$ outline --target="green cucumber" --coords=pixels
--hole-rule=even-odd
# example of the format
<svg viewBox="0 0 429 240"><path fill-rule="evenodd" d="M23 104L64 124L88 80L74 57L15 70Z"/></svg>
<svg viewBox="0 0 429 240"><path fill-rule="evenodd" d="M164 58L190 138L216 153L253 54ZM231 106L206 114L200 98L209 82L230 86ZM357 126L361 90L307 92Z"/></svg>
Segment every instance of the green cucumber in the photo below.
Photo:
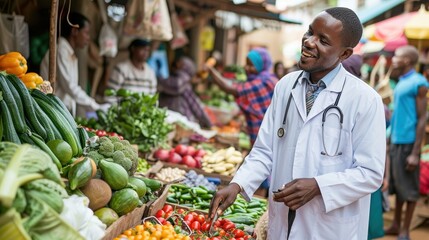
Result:
<svg viewBox="0 0 429 240"><path fill-rule="evenodd" d="M17 105L17 101L21 101L20 100L19 94L15 95L12 92L8 85L7 80L3 73L0 73L0 91L2 92L2 96L3 100L6 104L8 106L9 112L11 116L12 122L17 133L23 133L26 131L27 127L25 124L24 116L23 114L22 103Z"/></svg>
<svg viewBox="0 0 429 240"><path fill-rule="evenodd" d="M55 155L49 147L43 140L42 138L35 133L29 133L28 135L31 139L39 148L45 152L50 156L52 160L58 168L61 173L62 167L60 160L55 156ZM74 190L73 188L72 190Z"/></svg>
<svg viewBox="0 0 429 240"><path fill-rule="evenodd" d="M81 126L80 125L77 129L79 134L78 133L79 137L79 140L82 147L83 148L87 147L86 146L86 142L89 138L87 131Z"/></svg>
<svg viewBox="0 0 429 240"><path fill-rule="evenodd" d="M9 86L12 91L13 87L19 95L21 99L24 111L24 115L28 120L33 128L32 130L33 130L38 134L45 140L47 140L47 132L43 125L39 121L36 114L34 106L35 104L28 90L20 79L14 75L10 74L6 76L7 79L10 84ZM19 103L17 100L17 104L19 105Z"/></svg>
<svg viewBox="0 0 429 240"><path fill-rule="evenodd" d="M66 119L54 108L49 105L49 103L39 98L35 98L36 101L40 107L46 114L51 120L60 133L61 133L62 139L69 143L72 148L73 153L73 157L74 156L80 155L78 154L82 152L82 149L79 150L78 139L74 133L73 129L72 128L68 123Z"/></svg>
<svg viewBox="0 0 429 240"><path fill-rule="evenodd" d="M154 179L150 179L142 177L137 177L140 179L144 181L147 187L151 189L152 191L156 191L160 189L162 187L162 183L159 181Z"/></svg>
<svg viewBox="0 0 429 240"><path fill-rule="evenodd" d="M11 114L5 101L1 99L0 104L1 114L3 129L3 141L8 141L13 142L18 144L22 144L21 143L20 139L15 129L12 118Z"/></svg>
<svg viewBox="0 0 429 240"><path fill-rule="evenodd" d="M49 141L55 139L63 139L60 132L59 132L57 128L51 120L46 114L40 107L34 99L33 97L32 100L32 101L34 104L35 109L37 117L46 128L47 133ZM53 134L53 139L50 138L52 138L51 134Z"/></svg>

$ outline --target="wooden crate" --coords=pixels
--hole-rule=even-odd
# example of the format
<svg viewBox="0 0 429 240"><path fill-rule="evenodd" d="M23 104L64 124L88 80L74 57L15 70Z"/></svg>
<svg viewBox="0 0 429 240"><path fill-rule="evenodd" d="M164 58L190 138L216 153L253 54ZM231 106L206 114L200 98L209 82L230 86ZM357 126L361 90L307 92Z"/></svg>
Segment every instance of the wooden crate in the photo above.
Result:
<svg viewBox="0 0 429 240"><path fill-rule="evenodd" d="M158 210L162 209L166 201L168 194L168 193L170 186L169 184L163 186L162 193L157 199L150 201L146 204L147 206L147 207L143 215L144 217L153 216L155 215Z"/></svg>
<svg viewBox="0 0 429 240"><path fill-rule="evenodd" d="M115 238L126 230L140 224L147 206L146 204L142 204L144 205L140 207L135 209L131 212L127 214L122 216L116 221L106 229L106 231L105 236L101 239L104 240L111 240Z"/></svg>

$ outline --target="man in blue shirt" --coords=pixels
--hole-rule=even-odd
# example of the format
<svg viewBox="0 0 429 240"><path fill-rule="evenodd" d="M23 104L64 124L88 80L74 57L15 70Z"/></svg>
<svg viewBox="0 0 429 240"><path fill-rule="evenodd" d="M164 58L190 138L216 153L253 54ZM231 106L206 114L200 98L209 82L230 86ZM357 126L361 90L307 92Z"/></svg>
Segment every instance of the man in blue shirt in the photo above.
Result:
<svg viewBox="0 0 429 240"><path fill-rule="evenodd" d="M400 76L399 81L394 91L394 110L391 122L392 129L390 154L391 162L390 189L392 193L396 194L396 201L394 219L390 228L386 230L385 234L398 235L398 239L406 240L409 239L409 230L412 217L419 195L419 167L420 151L425 128L427 100L426 95L429 85L425 78L413 69L418 62L419 54L416 48L412 46L404 46L396 50L392 62L392 67L397 70ZM403 224L401 226L402 207L406 201L406 212Z"/></svg>

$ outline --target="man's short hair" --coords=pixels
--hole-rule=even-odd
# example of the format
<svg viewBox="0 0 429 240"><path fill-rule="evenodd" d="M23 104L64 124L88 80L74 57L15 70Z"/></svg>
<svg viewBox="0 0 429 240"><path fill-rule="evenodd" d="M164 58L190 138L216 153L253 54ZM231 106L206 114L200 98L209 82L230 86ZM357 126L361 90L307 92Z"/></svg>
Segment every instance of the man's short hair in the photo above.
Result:
<svg viewBox="0 0 429 240"><path fill-rule="evenodd" d="M411 45L405 45L407 46L403 46L396 49L396 51L402 51L404 54L409 60L411 65L413 66L417 64L419 59L419 52L416 47L415 47Z"/></svg>
<svg viewBox="0 0 429 240"><path fill-rule="evenodd" d="M343 44L347 47L355 47L359 42L362 36L363 30L362 25L358 17L355 12L348 8L342 7L334 7L325 10L329 15L342 22L343 28L342 32L343 34Z"/></svg>
<svg viewBox="0 0 429 240"><path fill-rule="evenodd" d="M129 45L128 49L129 51L134 47L141 47L150 46L151 44L151 42L150 41L146 39L137 38L133 40Z"/></svg>
<svg viewBox="0 0 429 240"><path fill-rule="evenodd" d="M60 32L61 30L61 36L68 38L71 34L73 28L75 28L75 27L70 25L70 24L74 25L78 25L80 27L77 29L80 29L90 22L88 18L81 14L76 12L71 12L68 17L69 22L68 20L67 22L67 15L65 15L61 21L61 27Z"/></svg>

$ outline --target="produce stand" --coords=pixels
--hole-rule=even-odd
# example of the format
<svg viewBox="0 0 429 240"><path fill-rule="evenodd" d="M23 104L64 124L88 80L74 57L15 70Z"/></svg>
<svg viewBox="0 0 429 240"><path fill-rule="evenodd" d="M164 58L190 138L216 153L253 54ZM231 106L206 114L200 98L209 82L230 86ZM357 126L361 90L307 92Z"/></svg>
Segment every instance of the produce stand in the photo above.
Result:
<svg viewBox="0 0 429 240"><path fill-rule="evenodd" d="M131 212L123 216L122 216L106 229L106 233L102 240L109 240L113 239L124 231L137 225L140 224L143 218L145 210L148 208L146 204L144 204L140 207L135 209Z"/></svg>

